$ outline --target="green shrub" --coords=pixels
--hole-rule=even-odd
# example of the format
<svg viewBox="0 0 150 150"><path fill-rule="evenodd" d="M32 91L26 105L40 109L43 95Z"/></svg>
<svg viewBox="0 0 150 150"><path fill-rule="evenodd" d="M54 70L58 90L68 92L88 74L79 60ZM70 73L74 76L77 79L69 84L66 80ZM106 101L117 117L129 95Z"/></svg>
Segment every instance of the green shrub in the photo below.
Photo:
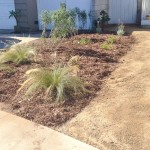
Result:
<svg viewBox="0 0 150 150"><path fill-rule="evenodd" d="M87 16L88 16L86 12L86 10L79 10L81 9L77 7L74 9L76 13L78 18L79 26L80 29L84 29L87 23Z"/></svg>
<svg viewBox="0 0 150 150"><path fill-rule="evenodd" d="M20 18L22 14L20 10L14 11L15 10L11 10L10 12L9 10L9 18L15 18L17 25L18 27L20 19Z"/></svg>
<svg viewBox="0 0 150 150"><path fill-rule="evenodd" d="M113 36L109 36L107 40L107 43L111 44L115 44L117 42L117 38L116 37L112 35Z"/></svg>
<svg viewBox="0 0 150 150"><path fill-rule="evenodd" d="M9 50L5 52L0 55L0 63L3 63L12 62L18 65L18 64L27 63L25 62L30 62L32 59L33 61L33 59L35 55L35 50L34 48L23 45L17 45L19 46L15 46L13 47Z"/></svg>
<svg viewBox="0 0 150 150"><path fill-rule="evenodd" d="M76 30L76 25L75 21L76 15L74 11L75 10L67 10L66 8L66 4L62 3L60 7L61 8L56 11L52 13L52 23L53 25L51 33L52 38L53 36L55 37L64 38L73 34L75 34Z"/></svg>
<svg viewBox="0 0 150 150"><path fill-rule="evenodd" d="M105 10L103 10L100 12L100 16L96 21L96 26L97 28L101 28L101 31L103 31L105 26L108 22L109 20L110 22L110 18L108 14Z"/></svg>
<svg viewBox="0 0 150 150"><path fill-rule="evenodd" d="M88 38L81 38L79 42L79 43L85 45L93 43L92 42L92 40Z"/></svg>
<svg viewBox="0 0 150 150"><path fill-rule="evenodd" d="M52 12L47 10L46 10L42 12L40 17L41 19L41 20L43 27L42 37L45 37L46 35L46 29L49 24L51 24L52 20Z"/></svg>
<svg viewBox="0 0 150 150"><path fill-rule="evenodd" d="M117 35L122 36L125 34L125 30L124 32L125 26L122 24L121 24L118 26Z"/></svg>
<svg viewBox="0 0 150 150"><path fill-rule="evenodd" d="M73 68L71 67L62 67L64 68L58 67L53 68L52 70L44 68L36 69L32 69L26 72L27 80L23 83L22 87L18 90L18 92L22 90L24 87L28 88L26 95L28 95L33 93L36 91L41 90L41 89L45 91L45 95L46 97L51 96L51 98L53 98L57 101L59 101L64 100L64 99L67 95L71 93L84 92L85 90L84 84L83 83L78 77L73 75L72 72L73 72Z"/></svg>
<svg viewBox="0 0 150 150"><path fill-rule="evenodd" d="M106 50L110 50L112 48L112 44L107 42L107 41L103 43L100 45L100 48Z"/></svg>

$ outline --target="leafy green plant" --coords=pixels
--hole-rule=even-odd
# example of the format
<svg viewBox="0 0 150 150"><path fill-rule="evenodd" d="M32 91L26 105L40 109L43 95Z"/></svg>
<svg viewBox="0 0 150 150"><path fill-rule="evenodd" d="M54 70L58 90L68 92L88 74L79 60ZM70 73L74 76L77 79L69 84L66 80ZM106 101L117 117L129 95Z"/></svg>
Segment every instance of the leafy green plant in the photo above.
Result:
<svg viewBox="0 0 150 150"><path fill-rule="evenodd" d="M112 35L113 36L109 36L107 40L107 43L111 44L115 44L117 41L118 40L117 37L116 37Z"/></svg>
<svg viewBox="0 0 150 150"><path fill-rule="evenodd" d="M81 38L79 42L80 44L85 45L93 43L92 42L92 40L88 38Z"/></svg>
<svg viewBox="0 0 150 150"><path fill-rule="evenodd" d="M112 48L112 44L107 42L106 40L105 42L100 45L100 48L106 50L110 50Z"/></svg>
<svg viewBox="0 0 150 150"><path fill-rule="evenodd" d="M80 28L85 29L85 27L87 23L87 15L86 10L82 10L82 11L80 12L81 20L82 27Z"/></svg>
<svg viewBox="0 0 150 150"><path fill-rule="evenodd" d="M19 20L21 16L21 11L19 10L13 11L15 10L12 10L8 12L10 13L9 18L15 18L17 25L18 27L19 23Z"/></svg>
<svg viewBox="0 0 150 150"><path fill-rule="evenodd" d="M23 45L17 45L19 46L14 46L9 50L5 52L0 55L0 63L3 63L12 62L18 65L19 64L25 63L31 61L35 55L35 50L34 48Z"/></svg>
<svg viewBox="0 0 150 150"><path fill-rule="evenodd" d="M76 15L74 11L70 9L71 10L67 10L66 8L66 4L64 3L62 3L60 7L61 8L56 11L52 13L52 22L53 26L51 32L51 37L66 38L68 36L72 35L76 33L76 26L75 21Z"/></svg>
<svg viewBox="0 0 150 150"><path fill-rule="evenodd" d="M100 12L100 19L102 24L104 24L108 22L109 20L110 22L110 18L107 12L103 10Z"/></svg>
<svg viewBox="0 0 150 150"><path fill-rule="evenodd" d="M88 16L86 12L86 10L80 10L80 8L76 7L75 10L76 13L78 18L79 25L80 27L78 28L83 29L84 29L87 23L87 16Z"/></svg>
<svg viewBox="0 0 150 150"><path fill-rule="evenodd" d="M45 37L46 35L46 29L48 25L52 23L52 12L47 10L44 10L41 14L41 16L40 16L43 27L42 37Z"/></svg>
<svg viewBox="0 0 150 150"><path fill-rule="evenodd" d="M66 5L65 3L61 3L59 9L53 12L49 11L43 11L41 15L41 19L43 26L43 34L41 35L44 35L46 31L46 27L51 24L51 32L50 36L56 38L56 37L61 38L65 38L70 35L75 34L76 30L76 26L75 21L76 15L73 9L68 10L66 9Z"/></svg>
<svg viewBox="0 0 150 150"><path fill-rule="evenodd" d="M49 96L57 101L62 101L68 94L82 92L86 91L83 83L79 77L73 75L72 72L73 68L71 67L62 67L58 66L60 67L55 67L51 70L46 68L32 69L26 72L26 74L27 80L23 83L21 87L18 91L19 93L22 89L27 88L28 90L26 91L26 95L30 95L39 90L44 90L45 92L45 96L47 97Z"/></svg>
<svg viewBox="0 0 150 150"><path fill-rule="evenodd" d="M21 10L15 10L17 11L12 10L8 12L10 13L9 18L15 18L17 24L18 25L14 26L14 30L16 33L20 33L21 31L19 24L20 19L21 15L22 15Z"/></svg>
<svg viewBox="0 0 150 150"><path fill-rule="evenodd" d="M109 20L110 22L110 18L108 14L105 10L102 10L100 13L100 18L97 19L97 25L96 26L101 28L102 32L104 29L105 25Z"/></svg>
<svg viewBox="0 0 150 150"><path fill-rule="evenodd" d="M122 36L125 34L125 29L124 31L125 27L123 24L121 24L118 26L117 35Z"/></svg>

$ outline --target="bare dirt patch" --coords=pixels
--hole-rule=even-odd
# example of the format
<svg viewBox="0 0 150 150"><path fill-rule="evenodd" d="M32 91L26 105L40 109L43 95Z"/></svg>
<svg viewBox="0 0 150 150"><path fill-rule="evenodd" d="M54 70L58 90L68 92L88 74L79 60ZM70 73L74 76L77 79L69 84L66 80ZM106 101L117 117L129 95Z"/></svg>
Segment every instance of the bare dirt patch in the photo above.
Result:
<svg viewBox="0 0 150 150"><path fill-rule="evenodd" d="M16 92L24 80L24 75L27 70L33 68L42 67L51 67L55 61L53 55L53 51L50 51L51 44L50 39L45 39L47 40L39 39L29 44L33 45L37 48L38 54L37 59L38 63L27 64L20 66L15 66L14 64L10 64L15 71L13 72L0 71L0 102L11 105L9 111L13 113L28 119L41 124L52 127L61 125L67 121L74 117L84 109L91 101L96 96L98 91L102 88L102 84L115 68L118 63L120 58L130 50L134 40L132 36L125 36L117 40L110 50L104 50L100 48L100 44L107 40L110 35L106 34L102 35L94 34L83 34L74 37L68 40L61 44L58 50L57 59L58 63L67 63L72 56L79 55L81 58L79 62L80 69L79 76L87 83L86 88L90 90L92 94L87 94L83 96L70 97L68 101L57 104L44 99L44 94L42 90L31 98L24 99L23 94L25 93L20 93L16 96ZM88 44L80 44L79 42L81 38L90 38L92 42Z"/></svg>
<svg viewBox="0 0 150 150"><path fill-rule="evenodd" d="M150 31L143 31L135 27L133 34L136 38L136 42L129 53L121 59L122 62L107 80L104 85L100 92L97 96L82 112L62 126L58 130L76 138L80 140L95 146L101 150L150 150Z"/></svg>

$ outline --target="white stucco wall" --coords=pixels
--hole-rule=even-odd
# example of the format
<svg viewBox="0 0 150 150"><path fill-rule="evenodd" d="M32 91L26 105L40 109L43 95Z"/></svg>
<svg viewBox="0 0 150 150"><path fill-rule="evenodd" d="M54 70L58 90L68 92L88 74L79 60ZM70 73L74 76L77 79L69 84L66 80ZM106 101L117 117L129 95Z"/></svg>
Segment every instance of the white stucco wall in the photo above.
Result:
<svg viewBox="0 0 150 150"><path fill-rule="evenodd" d="M141 21L141 25L146 25L150 26L150 20L146 19L147 14L149 17L150 15L150 0L143 0L142 5L142 14Z"/></svg>
<svg viewBox="0 0 150 150"><path fill-rule="evenodd" d="M14 18L10 18L9 20L9 14L10 16L9 11L14 10L15 10L14 0L0 0L0 29L14 29L14 27L16 24L16 22Z"/></svg>
<svg viewBox="0 0 150 150"><path fill-rule="evenodd" d="M139 0L99 0L66 0L67 8L71 8L78 7L82 10L84 10L85 9L87 13L91 12L92 16L92 19L91 21L89 17L88 18L87 29L89 29L92 25L92 21L93 20L99 18L100 14L100 11L103 10L107 11L111 19L110 24L117 24L121 21L126 24L127 23L136 23L137 15L137 2L142 0ZM59 0L55 1L51 0L37 0L38 10L38 15L40 15L41 11L44 10L55 10L59 8L61 2L65 2L65 0ZM39 19L39 28L42 29L42 28L40 21L40 17ZM150 1L150 0L144 0L146 1Z"/></svg>
<svg viewBox="0 0 150 150"><path fill-rule="evenodd" d="M99 18L100 12L102 10L104 10L108 12L109 6L109 0L93 0L93 11L94 17L95 19Z"/></svg>
<svg viewBox="0 0 150 150"><path fill-rule="evenodd" d="M49 10L53 11L57 10L60 6L60 3L65 2L65 0L55 0L57 1L52 0L46 1L48 0L37 0L37 6L38 12L39 28L41 31L42 27L40 19L40 15L43 10ZM93 0L66 0L66 4L68 9L71 8L71 9L77 7L78 7L82 10L86 10L87 14L92 10L93 2ZM88 18L86 28L87 29L89 29L91 25L89 17Z"/></svg>

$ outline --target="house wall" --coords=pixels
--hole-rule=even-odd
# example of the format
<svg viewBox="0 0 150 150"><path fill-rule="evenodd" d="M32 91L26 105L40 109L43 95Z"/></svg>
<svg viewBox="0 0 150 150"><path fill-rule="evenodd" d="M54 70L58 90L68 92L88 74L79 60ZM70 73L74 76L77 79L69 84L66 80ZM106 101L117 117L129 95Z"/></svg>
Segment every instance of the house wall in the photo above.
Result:
<svg viewBox="0 0 150 150"><path fill-rule="evenodd" d="M38 17L40 14L42 10L50 8L50 10L54 6L54 10L55 9L55 5L57 5L57 7L59 7L59 3L62 2L64 2L64 0L60 0L56 2L55 3L50 0L48 2L44 0L14 0L15 2L15 6L16 10L20 10L22 11L22 15L20 21L20 25L24 31L35 31L39 28L41 29L43 27L41 27L39 18ZM78 6L88 10L89 11L91 11L92 17L92 19L97 19L101 10L105 10L105 11L109 12L109 0L92 0L90 3L90 0L88 0L88 3L83 0L79 2L73 0L70 5L70 2L68 3L69 7L76 7ZM141 20L142 4L142 0L137 0L138 2L137 20L137 24L138 22L140 25ZM39 20L39 27L38 26L37 21ZM87 5L91 5L89 7L89 9ZM54 5L52 7L51 3L52 4ZM85 5L86 7L86 8L84 7ZM38 12L37 10L38 8ZM81 5L78 5L79 4Z"/></svg>
<svg viewBox="0 0 150 150"><path fill-rule="evenodd" d="M37 5L36 0L14 0L15 2L15 9L17 10L21 10L22 14L22 16L21 16L19 24L20 24L22 32L23 31L29 31L29 32L38 30L38 26L37 21L38 20L37 13Z"/></svg>
<svg viewBox="0 0 150 150"><path fill-rule="evenodd" d="M99 14L101 10L105 10L105 11L109 12L109 0L93 0L93 12L92 10L93 14L93 16L96 20L99 16ZM137 19L136 23L140 24L141 23L141 19L142 5L142 0L137 0L138 2L137 15Z"/></svg>
<svg viewBox="0 0 150 150"><path fill-rule="evenodd" d="M60 3L66 2L64 1L66 0L58 0L54 2L53 0L37 0L38 15L39 17L39 29L42 30L42 24L40 19L40 15L43 10L49 10L54 11L60 8ZM87 10L85 11L89 14L90 11L95 9L91 8L93 7L93 0L68 0L66 1L67 9L72 9L76 7L78 7L82 10ZM85 28L88 29L91 27L91 21L88 16L87 24ZM77 27L79 27L79 25L77 21L76 20L77 24ZM51 26L49 26L48 29L51 29Z"/></svg>
<svg viewBox="0 0 150 150"><path fill-rule="evenodd" d="M100 11L103 10L107 11L108 13L109 7L109 0L93 0L93 16L95 19L99 18L100 15Z"/></svg>
<svg viewBox="0 0 150 150"><path fill-rule="evenodd" d="M9 11L14 10L15 10L14 0L6 0L8 1L4 0L0 0L0 33L2 32L6 33L4 32L12 32L14 29L15 24L16 26L16 22L14 18L9 18L10 14Z"/></svg>
<svg viewBox="0 0 150 150"><path fill-rule="evenodd" d="M142 0L138 0L138 4L137 15L137 23L140 24L141 24L141 20L142 10Z"/></svg>

